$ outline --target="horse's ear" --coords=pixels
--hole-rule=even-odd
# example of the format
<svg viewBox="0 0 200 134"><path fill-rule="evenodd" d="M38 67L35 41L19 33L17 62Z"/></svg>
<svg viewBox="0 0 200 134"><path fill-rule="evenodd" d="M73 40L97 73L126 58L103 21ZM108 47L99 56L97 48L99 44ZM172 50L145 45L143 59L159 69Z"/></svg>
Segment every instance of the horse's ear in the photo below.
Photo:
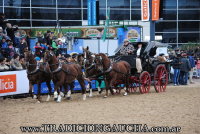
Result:
<svg viewBox="0 0 200 134"><path fill-rule="evenodd" d="M89 50L89 46L88 47L87 45L86 50Z"/></svg>

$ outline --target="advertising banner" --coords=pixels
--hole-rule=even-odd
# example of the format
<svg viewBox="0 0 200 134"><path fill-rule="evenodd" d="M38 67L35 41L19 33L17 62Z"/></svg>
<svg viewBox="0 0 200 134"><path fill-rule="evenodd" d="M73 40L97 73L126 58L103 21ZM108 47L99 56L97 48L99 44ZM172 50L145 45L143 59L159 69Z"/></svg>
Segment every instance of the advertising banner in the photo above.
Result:
<svg viewBox="0 0 200 134"><path fill-rule="evenodd" d="M92 5L91 0L87 0L87 15L88 21L88 25L92 25Z"/></svg>
<svg viewBox="0 0 200 134"><path fill-rule="evenodd" d="M45 82L41 84L41 93L44 94L49 93L49 90ZM78 81L76 80L75 79L74 86L74 91L81 91L81 87ZM34 86L34 94L37 94L38 92L38 87L36 83ZM92 89L95 89L96 87L96 82L94 79L91 84L92 85ZM54 90L54 86L53 82L51 82L52 92L53 94ZM87 86L88 82L86 80L85 82L85 86ZM64 92L64 89L61 90ZM69 86L68 88L70 89Z"/></svg>
<svg viewBox="0 0 200 134"><path fill-rule="evenodd" d="M142 21L149 21L149 0L141 0L141 15Z"/></svg>
<svg viewBox="0 0 200 134"><path fill-rule="evenodd" d="M154 21L159 20L159 16L160 6L160 0L152 0L152 20Z"/></svg>
<svg viewBox="0 0 200 134"><path fill-rule="evenodd" d="M91 4L92 2L92 25L96 25L97 24L97 20L96 9L96 0L92 0Z"/></svg>
<svg viewBox="0 0 200 134"><path fill-rule="evenodd" d="M117 28L118 43L118 45L121 45L122 44L124 39L127 39L131 42L140 42L141 40L141 27L127 27L127 29L121 28Z"/></svg>
<svg viewBox="0 0 200 134"><path fill-rule="evenodd" d="M19 94L28 93L29 91L29 82L27 76L26 70L21 70L23 71L13 71L5 72L1 72L0 77L0 96L14 95Z"/></svg>
<svg viewBox="0 0 200 134"><path fill-rule="evenodd" d="M104 29L102 28L89 28L91 29L86 28L85 29L81 29L83 30L83 34L82 38L89 38L87 37L92 38L102 37L103 33L104 33ZM105 33L107 34L107 37L114 38L117 36L116 29L117 28L109 28L109 32Z"/></svg>

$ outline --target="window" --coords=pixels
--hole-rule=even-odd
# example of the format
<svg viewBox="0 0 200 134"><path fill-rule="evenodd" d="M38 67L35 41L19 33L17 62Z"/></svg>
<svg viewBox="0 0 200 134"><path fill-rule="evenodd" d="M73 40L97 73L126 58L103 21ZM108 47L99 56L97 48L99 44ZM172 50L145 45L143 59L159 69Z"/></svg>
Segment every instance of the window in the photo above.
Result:
<svg viewBox="0 0 200 134"><path fill-rule="evenodd" d="M31 3L32 7L56 7L56 0L31 0Z"/></svg>
<svg viewBox="0 0 200 134"><path fill-rule="evenodd" d="M176 32L177 30L176 22L156 22L155 28L156 32Z"/></svg>
<svg viewBox="0 0 200 134"><path fill-rule="evenodd" d="M4 6L3 5L3 0L0 0L0 6ZM0 7L1 8L3 7Z"/></svg>
<svg viewBox="0 0 200 134"><path fill-rule="evenodd" d="M129 10L130 6L130 0L117 0L119 1L113 0L108 0L107 3L108 1L107 5L108 7L113 8L128 8Z"/></svg>
<svg viewBox="0 0 200 134"><path fill-rule="evenodd" d="M200 10L179 10L178 14L179 12L179 19L182 20L200 20Z"/></svg>
<svg viewBox="0 0 200 134"><path fill-rule="evenodd" d="M35 27L33 26L37 27L38 25L38 27L43 26L47 27L48 26L54 26L55 28L56 24L57 26L56 21L32 21L32 26Z"/></svg>
<svg viewBox="0 0 200 134"><path fill-rule="evenodd" d="M141 6L141 0L131 0L131 9L134 9L139 8L140 10Z"/></svg>
<svg viewBox="0 0 200 134"><path fill-rule="evenodd" d="M131 20L141 20L141 10L131 10Z"/></svg>
<svg viewBox="0 0 200 134"><path fill-rule="evenodd" d="M162 43L176 43L177 41L176 35L177 37L176 33L157 33L154 35L158 36L162 36Z"/></svg>
<svg viewBox="0 0 200 134"><path fill-rule="evenodd" d="M58 9L58 18L62 20L81 20L81 9Z"/></svg>
<svg viewBox="0 0 200 134"><path fill-rule="evenodd" d="M110 13L110 19L113 20L130 20L130 11L128 10L111 10Z"/></svg>
<svg viewBox="0 0 200 134"><path fill-rule="evenodd" d="M176 9L177 7L177 0L163 0L163 8L166 9ZM179 1L180 1L181 0L179 0Z"/></svg>
<svg viewBox="0 0 200 134"><path fill-rule="evenodd" d="M81 8L81 0L57 0L58 8Z"/></svg>
<svg viewBox="0 0 200 134"><path fill-rule="evenodd" d="M200 33L179 33L179 42L181 43L194 42L199 42L200 40Z"/></svg>
<svg viewBox="0 0 200 134"><path fill-rule="evenodd" d="M198 31L199 33L200 29L200 21L188 21L190 22L186 21L188 22L179 22L178 26L179 24L179 31Z"/></svg>
<svg viewBox="0 0 200 134"><path fill-rule="evenodd" d="M9 16L9 19L30 19L30 9L26 8L5 8L5 14L7 19Z"/></svg>
<svg viewBox="0 0 200 134"><path fill-rule="evenodd" d="M199 8L200 6L200 1L198 0L179 0L178 5L179 3L179 8Z"/></svg>
<svg viewBox="0 0 200 134"><path fill-rule="evenodd" d="M0 7L0 13L3 13L3 7Z"/></svg>
<svg viewBox="0 0 200 134"><path fill-rule="evenodd" d="M9 21L12 25L16 25L26 27L30 27L30 21L16 20L9 20Z"/></svg>
<svg viewBox="0 0 200 134"><path fill-rule="evenodd" d="M4 5L7 6L11 6L24 7L30 7L30 0L4 0L4 1ZM2 1L3 1L3 0L0 0Z"/></svg>
<svg viewBox="0 0 200 134"><path fill-rule="evenodd" d="M56 9L32 9L32 18L35 19L43 19L46 20L44 19L56 20Z"/></svg>
<svg viewBox="0 0 200 134"><path fill-rule="evenodd" d="M164 21L165 20L176 20L177 18L176 19L177 14L176 16L176 10L163 10L163 14L160 18L162 17Z"/></svg>

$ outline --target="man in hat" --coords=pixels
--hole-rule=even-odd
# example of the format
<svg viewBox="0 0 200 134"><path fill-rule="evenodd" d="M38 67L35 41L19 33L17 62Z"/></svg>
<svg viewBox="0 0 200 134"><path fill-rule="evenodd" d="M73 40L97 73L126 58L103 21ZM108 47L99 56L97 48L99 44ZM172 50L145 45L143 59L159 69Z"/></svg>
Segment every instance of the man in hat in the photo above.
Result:
<svg viewBox="0 0 200 134"><path fill-rule="evenodd" d="M187 54L186 53L182 53L182 55L180 56L182 56L181 60L180 71L180 84L185 85L187 85L188 78L188 74L191 69L191 67L188 57L187 59Z"/></svg>
<svg viewBox="0 0 200 134"><path fill-rule="evenodd" d="M133 45L131 44L130 43L128 39L124 39L124 43L121 49L120 50L120 55L128 55L133 54L134 50L135 50Z"/></svg>

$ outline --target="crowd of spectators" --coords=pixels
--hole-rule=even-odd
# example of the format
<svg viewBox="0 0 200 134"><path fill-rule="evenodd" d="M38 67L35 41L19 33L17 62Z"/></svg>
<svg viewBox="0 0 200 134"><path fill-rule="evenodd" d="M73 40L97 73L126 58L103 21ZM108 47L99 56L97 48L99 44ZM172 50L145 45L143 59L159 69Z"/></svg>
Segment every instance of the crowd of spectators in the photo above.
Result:
<svg viewBox="0 0 200 134"><path fill-rule="evenodd" d="M193 79L195 75L196 78L200 78L200 49L198 48L194 49L196 50L187 51L181 50L177 48L176 50L175 48L175 53L172 55L171 56L172 61L171 66L171 72L173 75L173 79L174 86L183 85L193 84L194 83Z"/></svg>
<svg viewBox="0 0 200 134"><path fill-rule="evenodd" d="M1 13L0 14L0 71L17 70L25 69L24 58L24 51L30 50L29 36L28 36L24 33L21 32L17 25L13 25L8 21L5 19L5 15ZM69 55L67 55L67 47L61 35L59 37L55 37L53 31L52 33L49 29L44 35L40 32L37 33L37 41L34 47L33 51L35 51L35 54L38 60L39 58L42 63L42 59L44 55L45 50L52 50L56 53L57 57L58 55L62 55L62 57L69 57Z"/></svg>

